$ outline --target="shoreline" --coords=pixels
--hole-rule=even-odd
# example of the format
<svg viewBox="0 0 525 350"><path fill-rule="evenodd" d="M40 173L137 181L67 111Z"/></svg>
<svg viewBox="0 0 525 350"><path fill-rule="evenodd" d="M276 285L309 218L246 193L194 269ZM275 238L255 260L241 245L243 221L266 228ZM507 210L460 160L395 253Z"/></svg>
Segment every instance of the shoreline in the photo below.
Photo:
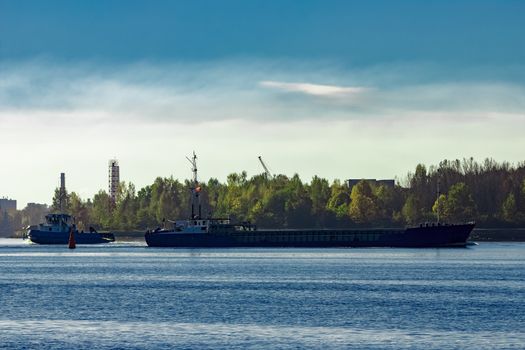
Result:
<svg viewBox="0 0 525 350"><path fill-rule="evenodd" d="M470 235L470 241L489 242L487 241L496 242L525 242L525 228L475 228ZM128 242L139 241L144 241L144 231L113 231L116 241ZM2 237L5 238L23 238L20 236L15 235L10 237Z"/></svg>

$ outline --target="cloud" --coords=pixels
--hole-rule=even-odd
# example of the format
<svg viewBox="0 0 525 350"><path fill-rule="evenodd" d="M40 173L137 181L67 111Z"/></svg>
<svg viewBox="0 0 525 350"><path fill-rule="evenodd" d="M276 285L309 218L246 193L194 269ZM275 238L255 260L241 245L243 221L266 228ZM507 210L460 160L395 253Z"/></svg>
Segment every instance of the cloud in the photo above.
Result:
<svg viewBox="0 0 525 350"><path fill-rule="evenodd" d="M353 97L370 90L369 88L361 87L350 87L330 85L324 85L309 83L293 83L274 81L261 81L259 84L264 87L290 92L296 92L314 96L327 97Z"/></svg>
<svg viewBox="0 0 525 350"><path fill-rule="evenodd" d="M44 123L92 123L118 124L123 122L143 124L156 123L166 124L199 123L233 120L245 120L265 123L270 121L284 123L313 120L401 120L421 115L421 119L439 115L440 120L466 118L477 120L500 114L516 114L522 117L525 109L525 88L517 82L464 80L454 81L434 80L436 67L427 66L382 66L356 69L329 64L310 64L304 63L231 60L199 63L152 63L144 62L119 66L105 65L94 62L59 65L51 62L33 61L18 63L0 63L0 120L26 119Z"/></svg>

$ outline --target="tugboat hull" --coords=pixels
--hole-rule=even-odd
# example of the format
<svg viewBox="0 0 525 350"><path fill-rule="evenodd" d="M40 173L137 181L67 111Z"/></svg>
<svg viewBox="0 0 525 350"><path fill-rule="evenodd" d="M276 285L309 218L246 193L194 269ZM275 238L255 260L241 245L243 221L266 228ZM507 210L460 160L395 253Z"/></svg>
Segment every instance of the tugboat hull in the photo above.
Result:
<svg viewBox="0 0 525 350"><path fill-rule="evenodd" d="M31 229L28 233L28 237L31 242L39 244L48 244L67 245L69 240L69 232L67 231L60 232L52 231L46 231ZM109 243L115 241L113 233L84 232L80 232L76 231L74 235L75 240L77 244L96 244Z"/></svg>

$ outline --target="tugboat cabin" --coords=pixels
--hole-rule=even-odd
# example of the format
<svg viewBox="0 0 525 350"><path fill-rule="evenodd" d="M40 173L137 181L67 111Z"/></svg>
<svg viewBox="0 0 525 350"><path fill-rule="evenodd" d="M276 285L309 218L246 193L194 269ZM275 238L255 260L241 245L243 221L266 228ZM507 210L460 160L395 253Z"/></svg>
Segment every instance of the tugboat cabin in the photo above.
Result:
<svg viewBox="0 0 525 350"><path fill-rule="evenodd" d="M63 232L69 231L74 224L73 219L70 215L66 214L49 214L45 216L46 222L45 224L40 224L40 230L46 231Z"/></svg>

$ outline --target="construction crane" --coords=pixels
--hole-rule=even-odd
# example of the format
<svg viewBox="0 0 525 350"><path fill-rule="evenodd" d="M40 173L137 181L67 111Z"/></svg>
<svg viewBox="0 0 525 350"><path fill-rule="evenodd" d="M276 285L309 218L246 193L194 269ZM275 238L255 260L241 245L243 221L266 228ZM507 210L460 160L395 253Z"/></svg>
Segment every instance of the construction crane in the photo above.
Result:
<svg viewBox="0 0 525 350"><path fill-rule="evenodd" d="M261 156L258 156L258 158L264 170L267 177L271 178L273 177L272 173L271 173L266 165L263 161Z"/></svg>

